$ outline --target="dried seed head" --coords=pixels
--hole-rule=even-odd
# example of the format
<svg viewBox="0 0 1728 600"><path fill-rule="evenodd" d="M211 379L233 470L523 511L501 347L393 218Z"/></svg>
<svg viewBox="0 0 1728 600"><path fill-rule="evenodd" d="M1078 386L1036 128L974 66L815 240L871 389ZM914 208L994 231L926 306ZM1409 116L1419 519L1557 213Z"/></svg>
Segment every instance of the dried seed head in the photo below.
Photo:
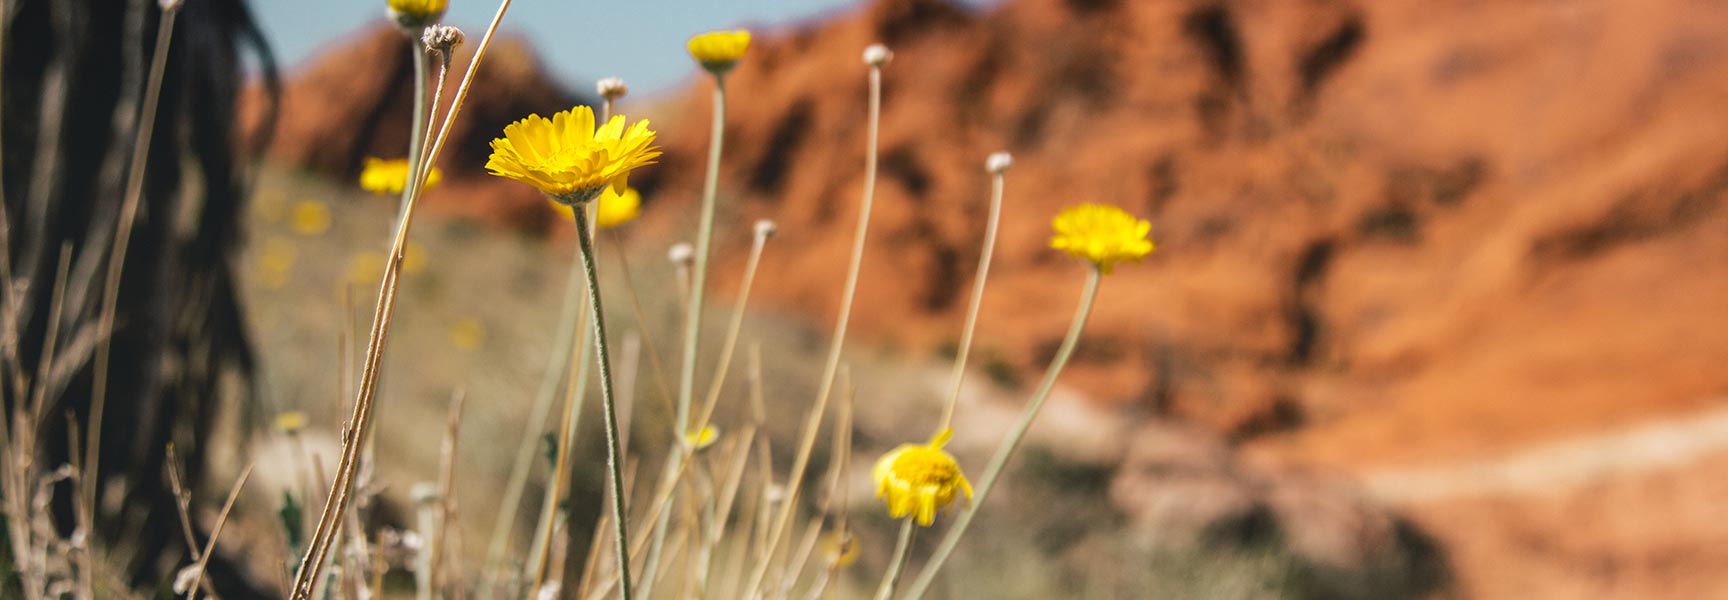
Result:
<svg viewBox="0 0 1728 600"><path fill-rule="evenodd" d="M607 100L616 100L626 95L628 91L627 85L621 78L613 77L600 79L597 83L597 93L603 98Z"/></svg>
<svg viewBox="0 0 1728 600"><path fill-rule="evenodd" d="M432 25L425 28L422 36L422 40L427 50L443 54L446 56L464 41L464 34L459 28L447 25Z"/></svg>
<svg viewBox="0 0 1728 600"><path fill-rule="evenodd" d="M1008 170L1013 164L1012 156L1006 152L996 152L988 156L986 163L986 168L989 173L999 175Z"/></svg>
<svg viewBox="0 0 1728 600"><path fill-rule="evenodd" d="M432 483L422 481L413 485L410 492L410 496L413 502L418 505L429 505L436 504L439 500L439 492L437 486Z"/></svg>
<svg viewBox="0 0 1728 600"><path fill-rule="evenodd" d="M688 266L692 264L694 259L694 248L690 243L684 242L680 242L671 246L668 250L667 257L670 262L680 266Z"/></svg>
<svg viewBox="0 0 1728 600"><path fill-rule="evenodd" d="M777 232L777 226L775 222L769 219L760 219L755 222L754 229L756 237L765 240L773 237Z"/></svg>
<svg viewBox="0 0 1728 600"><path fill-rule="evenodd" d="M887 47L881 44L872 44L863 51L863 59L866 64L873 67L882 67L892 60L893 54Z"/></svg>

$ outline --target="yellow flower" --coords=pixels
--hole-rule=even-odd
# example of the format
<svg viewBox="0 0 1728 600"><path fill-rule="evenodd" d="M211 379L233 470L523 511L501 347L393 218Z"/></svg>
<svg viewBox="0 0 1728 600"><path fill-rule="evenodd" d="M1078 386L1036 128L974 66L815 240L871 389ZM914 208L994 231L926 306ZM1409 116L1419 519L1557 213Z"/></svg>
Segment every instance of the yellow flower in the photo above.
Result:
<svg viewBox="0 0 1728 600"><path fill-rule="evenodd" d="M485 329L483 324L475 318L464 317L456 320L450 327L449 338L452 345L462 350L471 351L479 349L485 340Z"/></svg>
<svg viewBox="0 0 1728 600"><path fill-rule="evenodd" d="M949 505L963 492L968 501L974 492L954 458L942 449L952 435L952 430L943 429L927 445L905 444L886 454L876 461L871 477L877 484L877 498L885 500L891 517L897 519L913 515L921 526L929 526L933 521L937 511Z"/></svg>
<svg viewBox="0 0 1728 600"><path fill-rule="evenodd" d="M611 188L607 188L598 199L595 221L596 226L603 229L613 228L635 220L641 214L640 205L640 194L633 188L627 188L621 193L614 192ZM554 209L567 220L573 219L573 208L560 203L552 202Z"/></svg>
<svg viewBox="0 0 1728 600"><path fill-rule="evenodd" d="M265 239L258 257L258 282L267 289L280 289L286 285L296 260L296 254L292 244L278 237Z"/></svg>
<svg viewBox="0 0 1728 600"><path fill-rule="evenodd" d="M292 434L297 432L304 428L307 420L305 414L299 411L286 411L276 415L274 421L275 428L285 433Z"/></svg>
<svg viewBox="0 0 1728 600"><path fill-rule="evenodd" d="M751 32L744 30L716 31L701 34L690 38L687 45L689 53L706 69L716 74L721 74L732 68L748 49L751 39Z"/></svg>
<svg viewBox="0 0 1728 600"><path fill-rule="evenodd" d="M719 438L719 430L715 427L711 425L705 425L698 431L694 431L686 433L685 438L686 443L696 450L704 449L712 445Z"/></svg>
<svg viewBox="0 0 1728 600"><path fill-rule="evenodd" d="M1055 233L1050 242L1051 248L1064 251L1074 256L1093 262L1105 274L1109 274L1115 263L1126 260L1139 261L1154 251L1154 245L1148 236L1152 225L1147 221L1138 219L1118 207L1098 204L1081 204L1063 210L1053 221Z"/></svg>
<svg viewBox="0 0 1728 600"><path fill-rule="evenodd" d="M822 537L822 544L823 553L834 567L843 568L855 563L860 553L861 545L855 536L851 535L849 531L836 531Z"/></svg>
<svg viewBox="0 0 1728 600"><path fill-rule="evenodd" d="M349 284L360 286L366 286L378 283L382 279L385 266L386 254L378 251L363 251L350 257L346 272L346 278Z"/></svg>
<svg viewBox="0 0 1728 600"><path fill-rule="evenodd" d="M654 163L660 153L653 145L656 133L648 128L648 120L643 120L625 128L625 117L618 115L596 129L592 111L587 106L578 106L558 114L549 120L533 114L504 128L504 137L491 141L492 153L486 166L491 174L516 180L533 186L562 203L578 204L594 199L609 185L617 192L626 188L628 174L634 169Z"/></svg>
<svg viewBox="0 0 1728 600"><path fill-rule="evenodd" d="M313 236L320 235L328 231L331 225L331 212L327 205L315 200L307 200L297 201L291 208L289 223L292 230L302 235Z"/></svg>
<svg viewBox="0 0 1728 600"><path fill-rule="evenodd" d="M408 162L403 159L386 160L368 157L359 178L360 187L368 191L382 195L390 195L401 194L410 176ZM430 170L424 183L424 189L429 189L440 183L442 176L441 170L435 167Z"/></svg>
<svg viewBox="0 0 1728 600"><path fill-rule="evenodd" d="M414 34L418 35L421 28L433 24L442 17L448 7L448 0L387 0L390 16L402 27L414 30Z"/></svg>

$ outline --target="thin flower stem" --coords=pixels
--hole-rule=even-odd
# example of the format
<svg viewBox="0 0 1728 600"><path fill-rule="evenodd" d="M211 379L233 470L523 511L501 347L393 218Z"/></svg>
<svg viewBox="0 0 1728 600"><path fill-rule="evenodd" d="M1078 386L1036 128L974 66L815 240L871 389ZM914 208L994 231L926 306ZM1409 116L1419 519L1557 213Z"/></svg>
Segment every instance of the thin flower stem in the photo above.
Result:
<svg viewBox="0 0 1728 600"><path fill-rule="evenodd" d="M734 354L746 311L750 294L768 236L764 235L756 235L749 254L736 304L721 351L720 360L703 404L697 417L690 428L689 432L700 432L708 425L720 397Z"/></svg>
<svg viewBox="0 0 1728 600"><path fill-rule="evenodd" d="M428 60L428 54L416 32L410 35L409 43L412 57L413 83L413 99L411 129L407 154L408 174L418 173L423 149L423 140L428 129L426 99ZM399 204L397 222L403 218L410 199L415 192L415 182L405 182Z"/></svg>
<svg viewBox="0 0 1728 600"><path fill-rule="evenodd" d="M875 600L888 600L897 584L905 562L910 552L910 543L915 525L913 517L909 516L903 520L891 561L875 595Z"/></svg>
<svg viewBox="0 0 1728 600"><path fill-rule="evenodd" d="M998 229L1005 179L1003 172L995 172L992 177L992 190L987 223L981 256L973 287L965 323L951 378L952 382L939 427L938 432L951 428L953 417L962 389L966 366L975 335L975 329L992 260Z"/></svg>
<svg viewBox="0 0 1728 600"><path fill-rule="evenodd" d="M588 365L590 349L587 338L592 332L588 310L588 298L585 294L581 303L582 317L574 328L567 331L573 344L579 343L581 350L565 368L573 374L567 381L562 425L556 444L556 454L551 473L551 481L544 494L540 516L529 561L534 567L533 589L539 589L544 583L548 572L551 555L552 536L559 511L558 506L569 480L569 466L587 389ZM572 263L581 265L580 256L572 256Z"/></svg>
<svg viewBox="0 0 1728 600"><path fill-rule="evenodd" d="M159 20L156 41L133 144L118 224L105 275L102 304L97 326L97 342L88 427L89 431L85 455L87 463L84 475L91 484L85 486L83 501L93 515L97 490L102 487L100 469L102 430L112 343L112 337L121 276L142 194L150 145L176 19L181 3L165 4Z"/></svg>
<svg viewBox="0 0 1728 600"><path fill-rule="evenodd" d="M632 597L630 583L627 528L628 514L623 488L622 460L616 410L602 303L591 237L585 212L578 207L574 212L580 249L588 284L595 342L601 381L603 414L608 446L608 463L610 474L610 494L613 506L617 556L622 557L618 562L620 598L628 600Z"/></svg>
<svg viewBox="0 0 1728 600"><path fill-rule="evenodd" d="M724 76L715 74L710 145L694 252L694 263L689 282L679 386L674 409L673 438L680 442L689 427L701 338L704 300L716 205L720 164L724 142L726 98ZM651 574L656 568L663 550L671 510L662 513L653 525L654 529L645 570ZM656 578L650 576L643 579L643 594L647 598L652 591ZM684 461L682 454L674 452L669 459L674 461Z"/></svg>
<svg viewBox="0 0 1728 600"><path fill-rule="evenodd" d="M836 378L857 288L874 197L876 176L881 103L881 66L871 65L869 72L869 90L866 163L863 193L840 310L835 326L818 394L803 431L803 436L786 487L786 497L770 532L764 557L773 557L775 548L796 511L798 493ZM766 578L771 560L765 560L758 564L745 588L746 594L753 596Z"/></svg>
<svg viewBox="0 0 1728 600"><path fill-rule="evenodd" d="M719 172L724 140L725 95L724 77L716 74L713 101L711 137L697 237L695 241L694 267L692 275L690 300L687 309L682 368L675 417L676 434L682 436L689 426L690 409L694 393L696 367L702 328L701 324L716 202Z"/></svg>
<svg viewBox="0 0 1728 600"><path fill-rule="evenodd" d="M1102 274L1101 270L1094 265L1089 272L1081 300L1068 332L1051 363L1043 380L1014 428L999 447L979 480L971 507L965 510L945 534L941 543L904 598L908 600L919 600L928 590L938 572L955 548L980 508L987 499L991 490L1052 391L1061 372L1071 357L1094 305Z"/></svg>
<svg viewBox="0 0 1728 600"><path fill-rule="evenodd" d="M345 428L341 458L316 530L298 569L290 592L292 600L308 600L325 567L331 546L347 508L355 474L359 465L359 448L370 428L373 401L376 396L384 346L394 311L399 272L421 186L416 185L397 228L381 284L359 387L350 420ZM512 0L501 0L499 8L468 67L437 136L412 182L423 181L446 141L494 35Z"/></svg>

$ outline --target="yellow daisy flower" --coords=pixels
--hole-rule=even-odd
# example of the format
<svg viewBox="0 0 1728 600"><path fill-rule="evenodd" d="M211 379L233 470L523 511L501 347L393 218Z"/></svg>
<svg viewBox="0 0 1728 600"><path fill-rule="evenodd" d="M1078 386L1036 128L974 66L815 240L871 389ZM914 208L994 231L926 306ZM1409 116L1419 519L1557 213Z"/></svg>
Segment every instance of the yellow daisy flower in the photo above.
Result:
<svg viewBox="0 0 1728 600"><path fill-rule="evenodd" d="M422 27L436 23L444 14L448 6L448 0L387 0L390 15L400 26L413 30L417 35Z"/></svg>
<svg viewBox="0 0 1728 600"><path fill-rule="evenodd" d="M915 516L919 525L928 526L933 522L937 511L949 505L963 492L968 501L974 492L954 457L941 449L952 436L952 429L943 429L927 445L905 444L886 454L876 461L871 477L877 484L877 498L885 500L891 517L896 519Z"/></svg>
<svg viewBox="0 0 1728 600"><path fill-rule="evenodd" d="M685 435L685 442L696 450L701 450L707 448L717 441L720 434L719 430L715 427L711 425L705 425L698 431L694 431L690 432Z"/></svg>
<svg viewBox="0 0 1728 600"><path fill-rule="evenodd" d="M640 194L633 188L626 188L621 194L608 187L598 199L598 206L596 212L595 225L603 230L629 223L641 215ZM552 202L553 209L567 220L573 220L573 208L560 203Z"/></svg>
<svg viewBox="0 0 1728 600"><path fill-rule="evenodd" d="M264 240L258 259L258 280L262 286L268 289L279 289L286 286L297 257L293 245L285 240L277 237L271 237Z"/></svg>
<svg viewBox="0 0 1728 600"><path fill-rule="evenodd" d="M856 537L847 532L836 531L823 536L821 544L823 553L832 565L837 568L843 568L854 564L859 557L861 546Z"/></svg>
<svg viewBox="0 0 1728 600"><path fill-rule="evenodd" d="M660 152L652 145L657 134L648 128L648 120L641 120L626 128L624 116L619 115L597 128L592 111L587 106L578 106L547 119L534 114L505 128L503 137L491 141L492 153L486 166L491 174L527 183L564 204L579 204L596 198L608 185L616 191L625 190L628 176L633 169L654 163Z"/></svg>
<svg viewBox="0 0 1728 600"><path fill-rule="evenodd" d="M1152 225L1114 206L1088 203L1064 209L1053 221L1055 233L1050 242L1051 248L1064 251L1074 256L1093 262L1105 274L1109 274L1115 263L1126 260L1139 261L1155 250L1154 244L1148 237Z"/></svg>
<svg viewBox="0 0 1728 600"><path fill-rule="evenodd" d="M449 337L451 344L461 350L472 351L479 349L484 343L486 332L484 326L479 320L469 317L463 317L453 322L449 331Z"/></svg>
<svg viewBox="0 0 1728 600"><path fill-rule="evenodd" d="M307 419L305 414L300 411L286 411L276 415L274 419L274 424L276 429L284 433L292 434L297 432L305 427Z"/></svg>
<svg viewBox="0 0 1728 600"><path fill-rule="evenodd" d="M323 234L330 228L332 221L331 212L328 206L321 202L309 199L296 202L290 209L289 222L290 228L297 233L308 236L315 236Z"/></svg>
<svg viewBox="0 0 1728 600"><path fill-rule="evenodd" d="M401 194L410 176L408 161L404 159L395 159L387 160L368 157L361 172L359 181L361 188L379 195L397 195ZM429 171L423 189L429 189L437 185L442 179L442 170L435 167Z"/></svg>
<svg viewBox="0 0 1728 600"><path fill-rule="evenodd" d="M751 39L751 33L745 30L707 32L690 38L687 45L689 53L706 69L716 74L722 74L732 68L748 49Z"/></svg>

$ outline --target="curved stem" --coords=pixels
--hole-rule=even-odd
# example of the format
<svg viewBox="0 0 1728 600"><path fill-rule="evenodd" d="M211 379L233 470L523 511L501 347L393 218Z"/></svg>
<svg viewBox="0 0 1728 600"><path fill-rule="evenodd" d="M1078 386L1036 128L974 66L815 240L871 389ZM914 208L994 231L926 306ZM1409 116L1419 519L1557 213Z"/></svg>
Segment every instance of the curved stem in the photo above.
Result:
<svg viewBox="0 0 1728 600"><path fill-rule="evenodd" d="M716 76L713 100L711 139L705 177L702 203L695 246L694 267L692 275L690 300L686 310L686 326L683 353L683 361L675 415L676 434L681 436L689 426L690 409L694 393L696 367L702 328L701 324L716 202L718 179L724 139L725 91L723 76Z"/></svg>
<svg viewBox="0 0 1728 600"><path fill-rule="evenodd" d="M749 255L740 287L739 294L721 351L719 363L704 401L689 431L700 432L707 426L716 407L732 361L746 311L750 294L767 238L764 234L756 236Z"/></svg>
<svg viewBox="0 0 1728 600"><path fill-rule="evenodd" d="M428 66L427 52L421 44L418 36L410 34L410 42L414 85L413 92L414 103L412 109L411 131L407 153L408 173L414 174L419 172L423 142L425 131L429 128L426 118L426 82ZM405 181L398 210L397 221L401 220L416 186L416 181Z"/></svg>
<svg viewBox="0 0 1728 600"><path fill-rule="evenodd" d="M947 532L929 562L904 598L914 600L921 598L927 591L934 579L985 501L1008 461L1012 456L1052 391L1061 372L1072 355L1093 307L1102 273L1095 265L1089 273L1079 306L1069 329L1043 380L1014 428L995 453L979 481L972 504Z"/></svg>
<svg viewBox="0 0 1728 600"><path fill-rule="evenodd" d="M160 16L155 45L133 144L119 220L105 275L101 310L98 316L97 341L87 439L85 478L91 483L85 487L83 500L94 515L97 489L102 488L100 470L102 427L115 316L118 300L120 281L143 189L148 153L159 104L160 94L179 4L172 4Z"/></svg>
<svg viewBox="0 0 1728 600"><path fill-rule="evenodd" d="M888 600L899 580L904 563L910 551L910 542L915 524L912 517L908 516L903 521L892 556L893 557L875 595L875 600Z"/></svg>
<svg viewBox="0 0 1728 600"><path fill-rule="evenodd" d="M1004 174L995 172L992 179L992 191L984 242L978 269L975 279L967 315L951 378L952 382L938 431L949 429L961 391L968 359L975 333L975 328L992 260L995 243L997 236L1004 185Z"/></svg>
<svg viewBox="0 0 1728 600"><path fill-rule="evenodd" d="M588 226L588 219L583 207L575 207L574 213L583 264L588 283L590 306L601 383L603 412L608 448L608 463L610 474L610 493L614 511L613 520L618 560L620 596L625 600L631 598L627 528L628 514L623 489L622 457L606 332L592 241Z"/></svg>
<svg viewBox="0 0 1728 600"><path fill-rule="evenodd" d="M815 404L807 418L803 435L786 488L786 497L770 532L764 556L772 557L779 541L789 524L796 509L800 486L835 380L854 302L873 203L877 170L878 143L881 105L881 67L871 66L869 73L869 91L866 162L863 194L842 301ZM753 596L765 579L771 560L765 560L758 564L745 588L746 594Z"/></svg>

